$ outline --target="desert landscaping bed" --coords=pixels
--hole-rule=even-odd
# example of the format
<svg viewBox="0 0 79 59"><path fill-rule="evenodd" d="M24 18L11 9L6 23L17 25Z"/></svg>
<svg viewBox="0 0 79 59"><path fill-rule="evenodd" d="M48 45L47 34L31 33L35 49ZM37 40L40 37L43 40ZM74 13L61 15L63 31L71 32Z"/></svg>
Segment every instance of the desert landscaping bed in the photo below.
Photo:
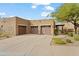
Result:
<svg viewBox="0 0 79 59"><path fill-rule="evenodd" d="M54 36L51 41L50 45L57 45L58 47L58 45L71 46L79 46L79 35L74 35L73 37L66 35L56 35L58 36Z"/></svg>

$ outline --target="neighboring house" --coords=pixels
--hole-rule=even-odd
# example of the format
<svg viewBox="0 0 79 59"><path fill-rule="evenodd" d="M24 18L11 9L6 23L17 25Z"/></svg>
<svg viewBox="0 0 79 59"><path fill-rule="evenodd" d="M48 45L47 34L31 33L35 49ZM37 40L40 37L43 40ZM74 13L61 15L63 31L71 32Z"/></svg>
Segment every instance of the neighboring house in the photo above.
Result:
<svg viewBox="0 0 79 59"><path fill-rule="evenodd" d="M72 29L74 32L74 25L72 23L68 22L64 22L64 29Z"/></svg>
<svg viewBox="0 0 79 59"><path fill-rule="evenodd" d="M74 26L73 24L69 22L65 22L64 25L64 29L66 29L66 30L74 32L75 31ZM77 25L77 34L79 34L79 25Z"/></svg>
<svg viewBox="0 0 79 59"><path fill-rule="evenodd" d="M55 22L55 28L57 32L55 33L59 34L63 34L69 32L74 32L74 25L72 23L68 22Z"/></svg>
<svg viewBox="0 0 79 59"><path fill-rule="evenodd" d="M54 34L54 30L55 22L53 20L49 19L35 20L30 20L24 19L17 17L12 17L8 18L4 18L3 20L0 20L0 29L4 30L2 31L5 32L12 36L20 35L25 34L38 34L49 35L49 34L53 35Z"/></svg>
<svg viewBox="0 0 79 59"><path fill-rule="evenodd" d="M55 29L57 34L62 34L64 30L64 24L59 22L55 22Z"/></svg>

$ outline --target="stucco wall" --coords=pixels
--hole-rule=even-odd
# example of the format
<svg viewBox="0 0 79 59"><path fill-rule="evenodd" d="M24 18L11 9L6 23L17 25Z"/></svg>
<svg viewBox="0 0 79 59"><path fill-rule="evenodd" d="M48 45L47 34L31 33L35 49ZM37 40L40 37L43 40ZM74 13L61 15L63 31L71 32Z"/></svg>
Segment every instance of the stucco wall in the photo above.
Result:
<svg viewBox="0 0 79 59"><path fill-rule="evenodd" d="M18 35L18 26L26 26L26 32L29 33L30 33L30 30L31 32L29 25L30 27L30 23L29 20L20 18L18 17L16 17L16 35Z"/></svg>
<svg viewBox="0 0 79 59"><path fill-rule="evenodd" d="M0 26L2 30L2 31L10 36L15 36L16 34L16 22L14 17L10 17L12 18L5 18L2 20L1 21L1 25ZM3 27L1 27L1 26L2 26Z"/></svg>
<svg viewBox="0 0 79 59"><path fill-rule="evenodd" d="M31 26L38 26L39 35L40 33L41 26L45 26L50 25L51 29L51 34L54 35L54 30L55 22L51 19L46 20L48 19L46 19L42 20L44 19L40 20L31 20L30 22Z"/></svg>
<svg viewBox="0 0 79 59"><path fill-rule="evenodd" d="M38 26L41 25L39 26L46 25L53 25L54 21L53 20L49 20L45 19L47 20L43 19L45 20L31 20L30 22L31 26Z"/></svg>
<svg viewBox="0 0 79 59"><path fill-rule="evenodd" d="M9 35L16 36L14 35L18 35L18 26L26 26L26 28L27 34L31 34L31 26L38 26L38 31L39 35L40 33L41 26L45 26L50 25L51 29L51 34L54 34L54 27L55 25L53 20L46 20L48 19L44 20L46 19L40 20L30 20L24 19L17 17L13 17L9 18L5 18L0 24L0 27L2 23L3 27L3 31L9 33Z"/></svg>

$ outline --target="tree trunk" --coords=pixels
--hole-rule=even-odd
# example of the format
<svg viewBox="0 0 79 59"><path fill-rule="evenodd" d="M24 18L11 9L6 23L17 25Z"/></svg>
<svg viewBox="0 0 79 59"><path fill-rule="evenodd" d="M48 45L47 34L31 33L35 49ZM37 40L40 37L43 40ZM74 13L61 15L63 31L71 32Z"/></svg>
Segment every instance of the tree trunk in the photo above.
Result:
<svg viewBox="0 0 79 59"><path fill-rule="evenodd" d="M77 34L77 27L75 25L74 29L75 27L75 34Z"/></svg>
<svg viewBox="0 0 79 59"><path fill-rule="evenodd" d="M75 22L74 24L75 34L77 34L77 26Z"/></svg>
<svg viewBox="0 0 79 59"><path fill-rule="evenodd" d="M74 23L75 34L77 34L77 23L75 22L77 22L75 18Z"/></svg>

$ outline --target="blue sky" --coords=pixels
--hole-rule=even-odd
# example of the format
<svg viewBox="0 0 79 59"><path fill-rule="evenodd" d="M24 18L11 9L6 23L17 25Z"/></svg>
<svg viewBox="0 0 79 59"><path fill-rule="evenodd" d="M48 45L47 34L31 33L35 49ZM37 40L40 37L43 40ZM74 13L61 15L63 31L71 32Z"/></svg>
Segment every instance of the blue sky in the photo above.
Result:
<svg viewBox="0 0 79 59"><path fill-rule="evenodd" d="M53 3L49 4L35 3L3 3L5 4L1 3L3 4L0 3L0 16L3 17L7 17L18 16L24 18L28 19L26 18L31 19L39 19L48 18L46 16L50 13L56 11L57 8L63 4L61 3Z"/></svg>

